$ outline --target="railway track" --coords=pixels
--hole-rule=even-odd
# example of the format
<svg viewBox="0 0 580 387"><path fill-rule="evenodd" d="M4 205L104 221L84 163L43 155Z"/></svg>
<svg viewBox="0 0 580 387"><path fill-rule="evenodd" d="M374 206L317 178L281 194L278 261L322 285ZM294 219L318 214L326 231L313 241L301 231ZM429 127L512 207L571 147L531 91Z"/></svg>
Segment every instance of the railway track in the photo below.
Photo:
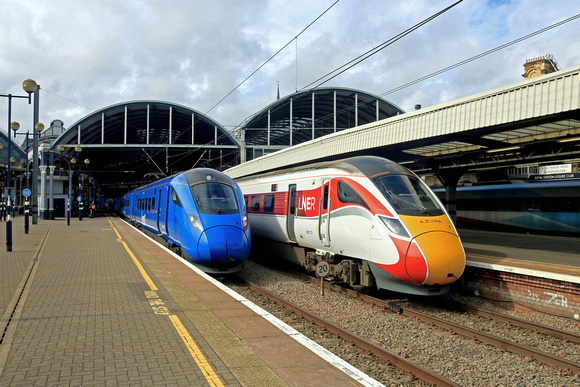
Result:
<svg viewBox="0 0 580 387"><path fill-rule="evenodd" d="M396 312L400 314L418 319L427 324L439 327L492 346L521 355L529 357L546 364L568 370L580 375L580 364L543 352L531 347L523 345L463 326L408 308L403 308L396 304L363 294L358 293L350 289L334 284L328 284L332 289L346 294L351 297L355 297L383 308ZM469 313L481 315L488 318L513 325L517 325L556 337L580 344L580 335L571 332L567 332L531 322L492 312L476 307L454 303L454 307ZM302 275L310 281L318 282L319 280L310 276Z"/></svg>
<svg viewBox="0 0 580 387"><path fill-rule="evenodd" d="M320 279L277 271L249 275L250 282L255 282L262 288L322 317L362 338L360 346L385 362L398 366L397 361L401 358L408 360L431 373L442 376L444 381L437 382L420 376L418 372L405 370L429 384L497 384L515 375L522 380L510 382L526 384L569 385L580 382L580 348L576 343L580 342L580 336L572 332L556 329L470 306L453 305L451 311L432 306L430 302L426 307L408 299L382 300L325 282L326 296L320 294ZM373 360L366 360L361 370L378 380L387 380L386 385L391 384L386 372L363 368ZM375 353L377 347L387 350L396 356L391 358ZM564 324L555 320L556 326L576 328L572 323ZM447 314L454 321L460 324L447 321ZM324 328L334 334L334 328ZM537 347L544 348L544 352L535 348L534 341ZM251 268L248 272L255 272L257 268ZM345 339L352 343L356 339ZM265 268L269 271L278 269Z"/></svg>
<svg viewBox="0 0 580 387"><path fill-rule="evenodd" d="M412 373L419 379L431 384L441 386L459 386L459 385L441 375L435 373L424 367L383 348L361 337L322 318L313 313L301 308L266 290L256 285L248 283L249 288L267 298L283 306L289 310L301 316L340 337L345 340L354 344L360 348L369 352L388 363L404 371Z"/></svg>

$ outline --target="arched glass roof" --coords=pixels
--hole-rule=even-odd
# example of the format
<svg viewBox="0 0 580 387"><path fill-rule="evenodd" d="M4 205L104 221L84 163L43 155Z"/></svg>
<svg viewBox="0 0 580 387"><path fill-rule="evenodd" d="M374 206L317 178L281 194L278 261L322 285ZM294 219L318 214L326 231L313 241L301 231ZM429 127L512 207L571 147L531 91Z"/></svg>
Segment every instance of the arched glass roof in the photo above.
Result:
<svg viewBox="0 0 580 387"><path fill-rule="evenodd" d="M198 111L184 106L162 101L132 101L106 107L83 118L73 124L53 142L52 148L59 159L58 145L65 146L63 153L70 157L77 157L80 161L89 160L88 166L82 165L101 187L122 185L124 190L146 183L152 176L159 177L202 166L222 170L239 163L239 143L221 125ZM74 150L78 145L83 149L79 154Z"/></svg>
<svg viewBox="0 0 580 387"><path fill-rule="evenodd" d="M10 157L15 157L15 162L10 166L17 170L22 167L23 168L25 167L26 159L26 154L17 143L13 136L10 140L11 147L10 150ZM0 130L0 144L2 145L2 149L0 149L0 163L4 169L7 165L8 155L8 139L7 134Z"/></svg>
<svg viewBox="0 0 580 387"><path fill-rule="evenodd" d="M331 133L380 120L396 115L404 113L399 107L377 96L357 90L344 88L322 88L292 94L278 100L254 115L241 127L245 132L245 141L249 152L248 159L252 158L251 152L252 148L267 149L278 149L318 138Z"/></svg>

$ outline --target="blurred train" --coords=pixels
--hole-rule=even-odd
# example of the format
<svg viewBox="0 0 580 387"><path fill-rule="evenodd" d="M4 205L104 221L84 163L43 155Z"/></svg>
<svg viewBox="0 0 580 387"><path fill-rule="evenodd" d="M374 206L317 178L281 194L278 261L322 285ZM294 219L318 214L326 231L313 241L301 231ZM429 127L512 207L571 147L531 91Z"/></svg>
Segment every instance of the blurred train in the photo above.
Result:
<svg viewBox="0 0 580 387"><path fill-rule="evenodd" d="M557 234L580 234L580 180L555 181L519 184L484 185L457 187L457 227L492 229L497 230L498 227L515 231L536 231ZM444 190L440 188L432 189L440 198L444 198Z"/></svg>
<svg viewBox="0 0 580 387"><path fill-rule="evenodd" d="M444 293L448 286L462 275L465 267L465 253L457 232L442 204L424 183L411 171L389 160L371 156L363 156L337 161L328 162L237 179L245 198L252 230L253 248L263 248L269 259L283 258L299 264L313 272L318 261L325 260L330 263L332 279L348 284L354 288L375 287L409 294L436 295Z"/></svg>
<svg viewBox="0 0 580 387"><path fill-rule="evenodd" d="M208 273L231 273L239 270L249 255L251 238L246 207L239 187L234 181L222 173L212 169L198 168L179 173L125 194L121 211L123 216L140 226L165 239L167 246L180 251L181 255Z"/></svg>

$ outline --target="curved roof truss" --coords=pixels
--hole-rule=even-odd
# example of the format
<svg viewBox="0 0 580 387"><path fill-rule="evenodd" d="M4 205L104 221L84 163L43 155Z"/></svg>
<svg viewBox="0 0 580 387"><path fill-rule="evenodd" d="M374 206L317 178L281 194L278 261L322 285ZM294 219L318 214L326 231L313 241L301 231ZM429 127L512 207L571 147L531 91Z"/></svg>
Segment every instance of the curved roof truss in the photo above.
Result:
<svg viewBox="0 0 580 387"><path fill-rule="evenodd" d="M357 90L344 88L322 88L291 94L273 103L254 115L242 128L245 132L246 147L268 148L277 149L298 144L321 137L328 134L366 124L404 113L399 107L377 96Z"/></svg>
<svg viewBox="0 0 580 387"><path fill-rule="evenodd" d="M196 167L207 167L222 170L237 164L240 158L240 146L236 139L219 124L200 112L184 106L162 101L132 101L106 107L83 118L72 125L52 143L52 149L58 158L74 157L83 161L88 159L89 165L83 164L82 170L98 181L99 187L114 187L133 188L148 182L153 177L168 175ZM66 156L61 157L57 150L59 145L63 145ZM83 149L79 154L75 149L78 145Z"/></svg>

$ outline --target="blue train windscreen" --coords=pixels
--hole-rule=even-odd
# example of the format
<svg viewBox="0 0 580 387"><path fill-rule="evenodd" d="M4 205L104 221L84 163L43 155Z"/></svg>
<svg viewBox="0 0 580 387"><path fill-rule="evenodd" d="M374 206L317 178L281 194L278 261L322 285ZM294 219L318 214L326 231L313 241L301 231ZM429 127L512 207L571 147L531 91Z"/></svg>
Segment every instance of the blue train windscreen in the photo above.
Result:
<svg viewBox="0 0 580 387"><path fill-rule="evenodd" d="M234 188L235 183L228 177L220 172L210 169L200 168L183 172L191 188L192 194L199 212L207 214L230 214L239 213L240 211Z"/></svg>
<svg viewBox="0 0 580 387"><path fill-rule="evenodd" d="M238 213L239 209L234 190L232 186L217 182L209 182L205 183L199 183L190 187L199 212L209 214L229 214Z"/></svg>

